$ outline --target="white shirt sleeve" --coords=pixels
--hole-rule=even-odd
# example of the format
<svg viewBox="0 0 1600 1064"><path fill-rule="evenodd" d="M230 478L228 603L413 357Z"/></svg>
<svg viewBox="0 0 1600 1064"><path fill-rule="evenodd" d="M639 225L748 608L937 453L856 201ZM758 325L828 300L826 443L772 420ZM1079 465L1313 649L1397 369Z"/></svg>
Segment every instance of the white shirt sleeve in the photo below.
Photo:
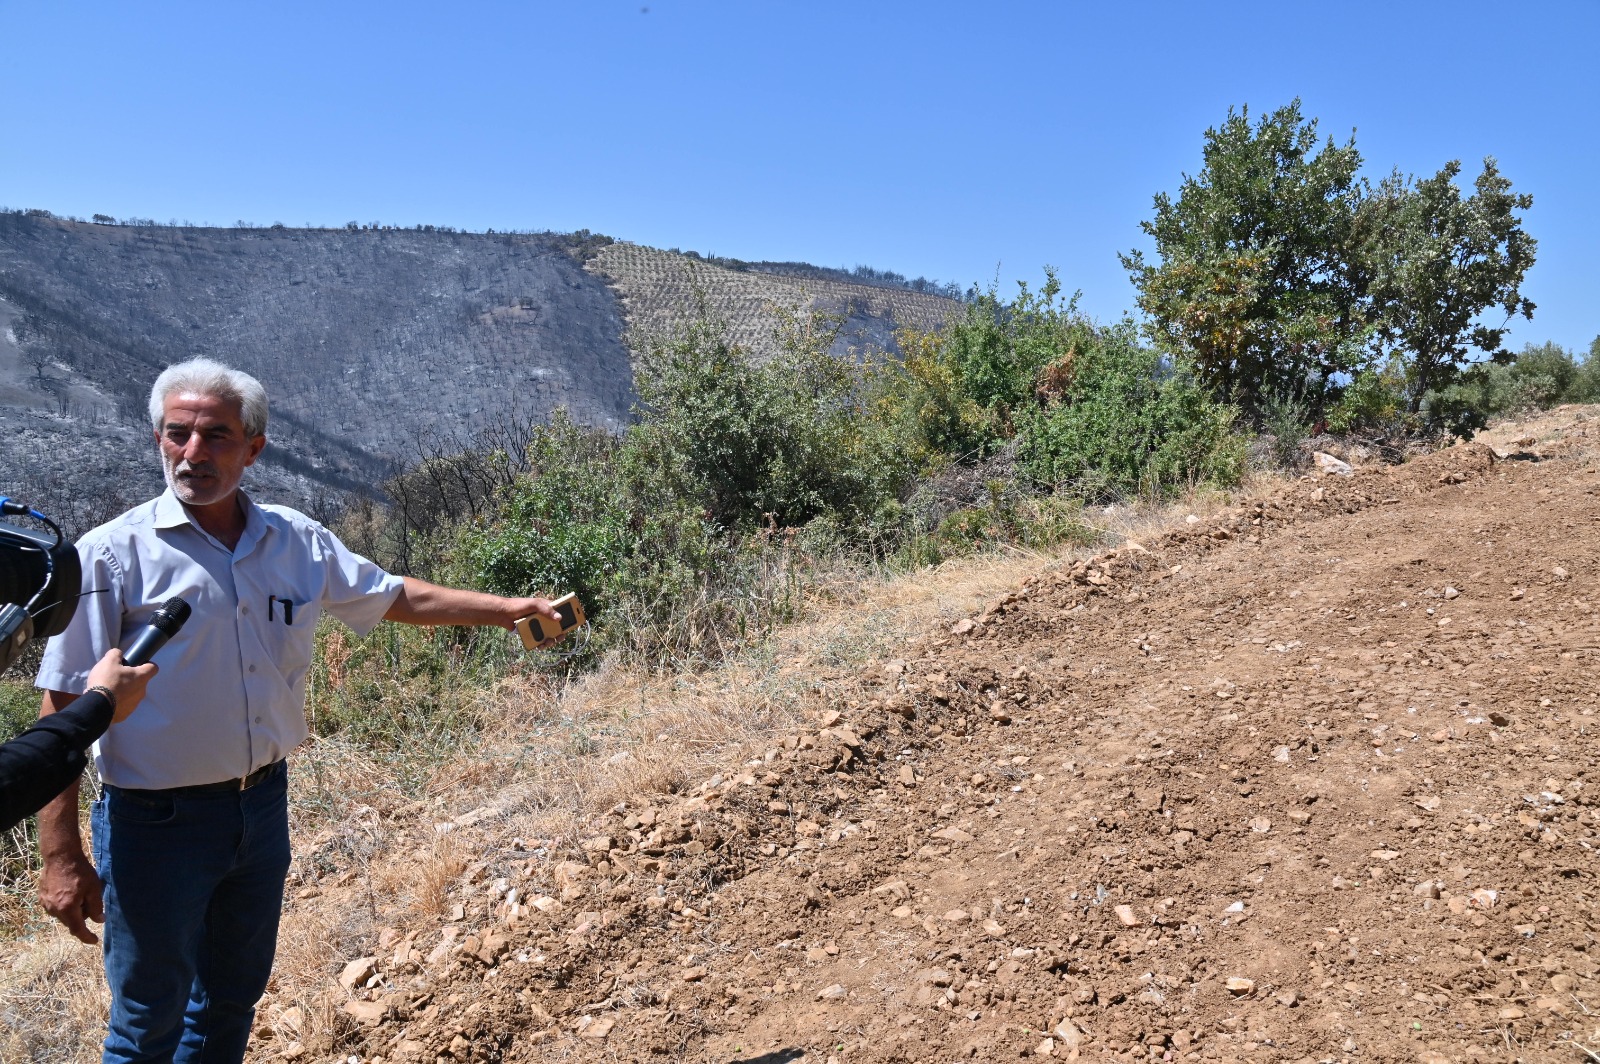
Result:
<svg viewBox="0 0 1600 1064"><path fill-rule="evenodd" d="M371 561L348 550L332 532L317 525L315 547L325 568L323 608L361 636L365 636L381 621L403 586L402 578L390 574Z"/></svg>
<svg viewBox="0 0 1600 1064"><path fill-rule="evenodd" d="M78 694L86 688L88 674L102 655L120 643L123 607L122 573L104 544L80 542L77 546L82 570L81 592L72 619L65 630L48 641L35 683L39 689Z"/></svg>

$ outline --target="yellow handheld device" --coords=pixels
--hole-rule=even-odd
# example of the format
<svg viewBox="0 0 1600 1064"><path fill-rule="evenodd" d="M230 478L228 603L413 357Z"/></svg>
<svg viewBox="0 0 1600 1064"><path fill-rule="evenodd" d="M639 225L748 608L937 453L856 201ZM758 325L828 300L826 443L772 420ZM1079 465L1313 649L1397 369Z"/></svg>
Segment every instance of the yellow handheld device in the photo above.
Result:
<svg viewBox="0 0 1600 1064"><path fill-rule="evenodd" d="M539 615L532 615L519 619L515 623L516 630L526 649L535 651L541 642L563 638L585 624L586 620L582 604L574 593L569 593L551 603L560 619L553 619Z"/></svg>

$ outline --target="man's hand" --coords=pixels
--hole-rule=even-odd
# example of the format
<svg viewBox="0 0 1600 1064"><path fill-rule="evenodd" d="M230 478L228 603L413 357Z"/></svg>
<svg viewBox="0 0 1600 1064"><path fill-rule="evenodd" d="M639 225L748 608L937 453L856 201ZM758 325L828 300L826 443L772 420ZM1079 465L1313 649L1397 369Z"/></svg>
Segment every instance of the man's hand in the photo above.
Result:
<svg viewBox="0 0 1600 1064"><path fill-rule="evenodd" d="M560 622L561 617L547 598L529 598L507 599L513 614L511 627L515 628L515 621L525 617L540 616ZM557 643L557 639L552 638L541 640L537 645L537 649L546 649ZM537 624L533 626L536 634L541 630Z"/></svg>
<svg viewBox="0 0 1600 1064"><path fill-rule="evenodd" d="M100 939L88 928L86 920L104 923L102 884L94 867L81 850L74 855L67 854L45 859L39 889L41 904L47 913L62 923L74 937L87 944L96 944Z"/></svg>
<svg viewBox="0 0 1600 1064"><path fill-rule="evenodd" d="M102 686L111 691L114 704L113 723L119 723L130 715L140 702L151 679L158 669L153 663L132 667L122 665L122 651L114 647L104 655L90 672L87 681L88 687Z"/></svg>

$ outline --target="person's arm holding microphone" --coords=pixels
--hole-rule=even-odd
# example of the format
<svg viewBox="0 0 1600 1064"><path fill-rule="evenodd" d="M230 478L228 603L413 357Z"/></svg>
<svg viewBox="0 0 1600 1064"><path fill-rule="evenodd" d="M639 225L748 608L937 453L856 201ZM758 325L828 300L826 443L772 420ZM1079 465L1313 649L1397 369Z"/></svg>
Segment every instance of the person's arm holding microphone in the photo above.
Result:
<svg viewBox="0 0 1600 1064"><path fill-rule="evenodd" d="M84 751L111 725L125 719L135 710L157 668L153 663L131 667L124 664L122 651L114 648L105 654L89 673L85 692L76 698L62 693L45 703L53 708L33 727L0 748L0 830L8 829L59 795L79 777L88 762Z"/></svg>

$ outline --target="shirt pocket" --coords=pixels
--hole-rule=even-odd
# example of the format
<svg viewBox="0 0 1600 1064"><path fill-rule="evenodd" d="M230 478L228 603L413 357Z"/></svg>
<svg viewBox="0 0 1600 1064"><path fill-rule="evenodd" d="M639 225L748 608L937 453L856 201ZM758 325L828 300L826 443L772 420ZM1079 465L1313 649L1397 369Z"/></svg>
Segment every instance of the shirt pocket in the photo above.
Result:
<svg viewBox="0 0 1600 1064"><path fill-rule="evenodd" d="M303 587L284 586L281 590L269 593L258 631L264 647L276 669L286 677L301 673L310 666L313 653L314 635L320 612L319 592Z"/></svg>

